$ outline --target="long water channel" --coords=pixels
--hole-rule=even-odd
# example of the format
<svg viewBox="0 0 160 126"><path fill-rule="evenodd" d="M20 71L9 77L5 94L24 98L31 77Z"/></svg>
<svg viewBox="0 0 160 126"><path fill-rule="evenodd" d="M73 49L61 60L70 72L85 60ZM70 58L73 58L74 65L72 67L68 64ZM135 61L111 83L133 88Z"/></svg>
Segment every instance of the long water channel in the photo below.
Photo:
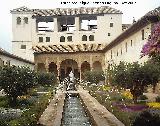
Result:
<svg viewBox="0 0 160 126"><path fill-rule="evenodd" d="M63 115L62 119L61 126L92 126L91 123L91 122L88 116L87 115L86 110L85 112L85 107L83 107L83 105L79 97L78 98L78 94L71 94L67 93L66 96L64 106ZM72 90L71 88L70 90Z"/></svg>

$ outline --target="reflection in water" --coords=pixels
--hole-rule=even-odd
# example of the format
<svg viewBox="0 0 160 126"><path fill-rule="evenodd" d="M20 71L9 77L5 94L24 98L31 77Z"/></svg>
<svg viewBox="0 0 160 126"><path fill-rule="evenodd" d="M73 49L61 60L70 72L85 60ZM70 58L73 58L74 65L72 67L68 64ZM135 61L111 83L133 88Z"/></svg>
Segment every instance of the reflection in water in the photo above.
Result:
<svg viewBox="0 0 160 126"><path fill-rule="evenodd" d="M64 109L62 124L62 126L91 126L91 124L89 120L89 116L88 118L81 103L78 97L76 96L69 96L67 97L66 97Z"/></svg>

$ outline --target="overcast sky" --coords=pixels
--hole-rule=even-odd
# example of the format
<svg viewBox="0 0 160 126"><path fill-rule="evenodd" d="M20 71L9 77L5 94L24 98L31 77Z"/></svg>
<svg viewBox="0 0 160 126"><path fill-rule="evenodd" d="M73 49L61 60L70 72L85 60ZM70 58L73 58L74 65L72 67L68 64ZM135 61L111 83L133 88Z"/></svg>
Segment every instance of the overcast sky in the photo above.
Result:
<svg viewBox="0 0 160 126"><path fill-rule="evenodd" d="M3 0L3 3L1 0L0 9L0 47L1 47L6 50L11 52L12 30L12 23L11 17L10 10L21 7L21 6L25 6L29 8L41 8L45 9L51 8L49 9L64 7L62 8L67 8L71 7L75 8L76 7L88 7L95 6L93 7L102 6L110 6L122 11L123 13L123 18L122 22L125 23L132 23L133 17L137 20L149 11L152 10L157 7L160 6L160 0ZM64 2L74 2L72 1L77 2L76 4L70 3L64 4ZM133 2L133 4L128 4L123 2ZM102 2L110 2L110 4L105 4ZM103 3L101 3L97 4L98 1ZM84 3L87 2L86 4Z"/></svg>

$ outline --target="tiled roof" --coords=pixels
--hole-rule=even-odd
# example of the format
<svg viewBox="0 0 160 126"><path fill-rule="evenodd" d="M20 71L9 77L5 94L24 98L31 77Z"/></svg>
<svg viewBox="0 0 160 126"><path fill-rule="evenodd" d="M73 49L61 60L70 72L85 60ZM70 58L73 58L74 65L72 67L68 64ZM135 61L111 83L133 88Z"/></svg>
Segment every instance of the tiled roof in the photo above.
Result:
<svg viewBox="0 0 160 126"><path fill-rule="evenodd" d="M72 52L70 53L77 52L93 52L102 51L104 47L104 45L102 44L75 44L77 45L72 44L70 45L49 45L35 46L31 48L33 49L35 53L65 53Z"/></svg>
<svg viewBox="0 0 160 126"><path fill-rule="evenodd" d="M157 22L160 21L160 7L156 8L154 10L150 11L142 17L136 22L131 25L130 27L123 32L109 44L107 45L106 46L103 51L105 52L107 51L116 45L121 42L126 38L130 36L147 25L151 23Z"/></svg>
<svg viewBox="0 0 160 126"><path fill-rule="evenodd" d="M22 61L26 63L33 64L34 66L34 63L30 61L17 56L8 52L1 48L0 49L0 53L1 55L5 55L6 56L17 60Z"/></svg>
<svg viewBox="0 0 160 126"><path fill-rule="evenodd" d="M76 15L91 14L91 15L94 14L118 14L116 13L121 14L123 13L119 10L112 8L108 6L102 6L100 7L88 7L72 8L64 8L48 9L30 9L26 7L22 7L15 9L11 10L11 13L16 12L29 12L33 13L33 16L54 16L58 15L56 16L61 15Z"/></svg>

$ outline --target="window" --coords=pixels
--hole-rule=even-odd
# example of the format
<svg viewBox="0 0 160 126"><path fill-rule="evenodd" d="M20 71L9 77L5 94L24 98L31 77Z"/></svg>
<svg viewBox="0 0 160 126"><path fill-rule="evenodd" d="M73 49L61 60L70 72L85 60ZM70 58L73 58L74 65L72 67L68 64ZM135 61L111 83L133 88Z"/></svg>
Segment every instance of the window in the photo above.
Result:
<svg viewBox="0 0 160 126"><path fill-rule="evenodd" d="M21 23L21 18L19 17L17 17L17 24L20 25Z"/></svg>
<svg viewBox="0 0 160 126"><path fill-rule="evenodd" d="M46 42L50 42L50 37L46 37Z"/></svg>
<svg viewBox="0 0 160 126"><path fill-rule="evenodd" d="M117 51L117 57L118 55L118 49Z"/></svg>
<svg viewBox="0 0 160 126"><path fill-rule="evenodd" d="M60 37L60 42L65 42L65 37L63 36Z"/></svg>
<svg viewBox="0 0 160 126"><path fill-rule="evenodd" d="M90 35L89 37L89 41L94 41L94 35Z"/></svg>
<svg viewBox="0 0 160 126"><path fill-rule="evenodd" d="M127 51L127 43L126 41L125 45L126 53Z"/></svg>
<svg viewBox="0 0 160 126"><path fill-rule="evenodd" d="M6 63L7 66L10 66L10 61L9 59Z"/></svg>
<svg viewBox="0 0 160 126"><path fill-rule="evenodd" d="M133 44L132 41L131 39L131 41L131 48Z"/></svg>
<svg viewBox="0 0 160 126"><path fill-rule="evenodd" d="M108 32L108 36L111 36L110 32L109 34Z"/></svg>
<svg viewBox="0 0 160 126"><path fill-rule="evenodd" d="M71 42L72 40L72 36L68 36L67 39L68 42Z"/></svg>
<svg viewBox="0 0 160 126"><path fill-rule="evenodd" d="M142 40L144 40L144 30L140 31L142 32Z"/></svg>
<svg viewBox="0 0 160 126"><path fill-rule="evenodd" d="M0 57L0 66L4 66L4 62Z"/></svg>
<svg viewBox="0 0 160 126"><path fill-rule="evenodd" d="M43 42L43 37L39 37L39 42Z"/></svg>
<svg viewBox="0 0 160 126"><path fill-rule="evenodd" d="M111 60L112 58L112 49L111 51Z"/></svg>
<svg viewBox="0 0 160 126"><path fill-rule="evenodd" d="M122 47L121 49L121 56L122 54Z"/></svg>
<svg viewBox="0 0 160 126"><path fill-rule="evenodd" d="M82 36L82 41L87 41L87 36L85 35Z"/></svg>
<svg viewBox="0 0 160 126"><path fill-rule="evenodd" d="M26 49L26 45L21 45L21 49Z"/></svg>
<svg viewBox="0 0 160 126"><path fill-rule="evenodd" d="M24 17L24 23L27 24L28 24L28 17Z"/></svg>
<svg viewBox="0 0 160 126"><path fill-rule="evenodd" d="M113 27L113 23L110 23L110 27Z"/></svg>

